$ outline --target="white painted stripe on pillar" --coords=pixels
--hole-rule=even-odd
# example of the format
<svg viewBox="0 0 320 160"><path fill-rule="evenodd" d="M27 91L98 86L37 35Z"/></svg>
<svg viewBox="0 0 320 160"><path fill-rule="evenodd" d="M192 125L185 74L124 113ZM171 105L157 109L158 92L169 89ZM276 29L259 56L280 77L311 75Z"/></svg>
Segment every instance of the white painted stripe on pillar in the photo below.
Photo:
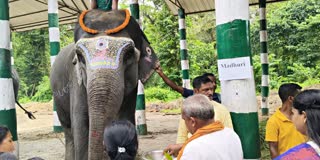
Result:
<svg viewBox="0 0 320 160"><path fill-rule="evenodd" d="M260 14L259 12L260 20L262 20L266 19L266 8L260 8L259 10Z"/></svg>
<svg viewBox="0 0 320 160"><path fill-rule="evenodd" d="M179 31L181 29L185 29L186 28L185 19L179 19Z"/></svg>
<svg viewBox="0 0 320 160"><path fill-rule="evenodd" d="M58 27L52 27L50 28L49 29L49 38L50 42L60 42L60 32Z"/></svg>
<svg viewBox="0 0 320 160"><path fill-rule="evenodd" d="M190 79L183 79L182 82L184 88L190 89L191 88L190 85Z"/></svg>
<svg viewBox="0 0 320 160"><path fill-rule="evenodd" d="M260 34L260 42L267 42L267 31L265 30L263 30L259 32Z"/></svg>
<svg viewBox="0 0 320 160"><path fill-rule="evenodd" d="M268 108L268 97L264 97L265 99L265 101L261 101L261 108Z"/></svg>
<svg viewBox="0 0 320 160"><path fill-rule="evenodd" d="M130 0L130 4L138 4L138 0Z"/></svg>
<svg viewBox="0 0 320 160"><path fill-rule="evenodd" d="M189 61L187 60L181 60L181 66L182 70L189 70Z"/></svg>
<svg viewBox="0 0 320 160"><path fill-rule="evenodd" d="M10 28L9 21L7 20L0 20L0 29L1 33L0 38L0 48L10 50Z"/></svg>
<svg viewBox="0 0 320 160"><path fill-rule="evenodd" d="M1 92L0 97L0 111L2 110L6 110L15 109L15 100L14 96L13 83L12 78L0 78L0 88Z"/></svg>
<svg viewBox="0 0 320 160"><path fill-rule="evenodd" d="M249 0L225 0L221 1L217 0L215 1L216 15L216 25L218 25L230 22L237 19L245 20L249 20L249 9L248 4L249 6ZM225 1L230 1L228 2Z"/></svg>
<svg viewBox="0 0 320 160"><path fill-rule="evenodd" d="M53 114L54 122L54 126L61 126L61 124L59 120L58 115L56 111L55 110Z"/></svg>
<svg viewBox="0 0 320 160"><path fill-rule="evenodd" d="M13 48L13 44L11 40L10 42L10 50L14 49Z"/></svg>
<svg viewBox="0 0 320 160"><path fill-rule="evenodd" d="M256 100L254 80L252 78L250 79L237 80L227 81L221 81L221 88L223 88L221 91L221 100L226 107L227 107L230 112L239 113L249 113L256 112L258 111L257 106L257 102ZM234 100L230 101L230 99L231 98Z"/></svg>
<svg viewBox="0 0 320 160"><path fill-rule="evenodd" d="M261 53L260 56L262 65L263 64L268 64L269 62L268 57L268 53Z"/></svg>
<svg viewBox="0 0 320 160"><path fill-rule="evenodd" d="M136 115L136 125L142 125L146 124L146 119L145 110L136 110L135 117Z"/></svg>
<svg viewBox="0 0 320 160"><path fill-rule="evenodd" d="M58 13L58 4L57 0L48 0L48 13Z"/></svg>
<svg viewBox="0 0 320 160"><path fill-rule="evenodd" d="M180 40L180 49L187 49L187 45L186 40Z"/></svg>
<svg viewBox="0 0 320 160"><path fill-rule="evenodd" d="M261 78L262 81L261 86L269 86L269 75L262 75L262 80Z"/></svg>
<svg viewBox="0 0 320 160"><path fill-rule="evenodd" d="M139 79L138 84L138 95L143 95L144 93L144 87L141 81Z"/></svg>
<svg viewBox="0 0 320 160"><path fill-rule="evenodd" d="M11 64L13 67L14 63L14 58L15 57L11 56Z"/></svg>
<svg viewBox="0 0 320 160"><path fill-rule="evenodd" d="M50 59L51 66L52 66L56 58L56 56L51 56Z"/></svg>
<svg viewBox="0 0 320 160"><path fill-rule="evenodd" d="M19 160L19 141L14 141L15 151L14 149L13 154L15 154Z"/></svg>

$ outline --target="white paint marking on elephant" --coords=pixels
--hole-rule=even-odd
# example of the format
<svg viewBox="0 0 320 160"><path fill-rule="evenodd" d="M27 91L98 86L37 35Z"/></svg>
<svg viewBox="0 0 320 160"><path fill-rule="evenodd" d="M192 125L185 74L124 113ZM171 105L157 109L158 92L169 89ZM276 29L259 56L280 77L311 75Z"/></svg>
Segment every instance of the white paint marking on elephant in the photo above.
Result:
<svg viewBox="0 0 320 160"><path fill-rule="evenodd" d="M0 20L0 29L1 33L0 40L0 48L1 48L5 49L10 50L10 30L9 21L5 20Z"/></svg>
<svg viewBox="0 0 320 160"><path fill-rule="evenodd" d="M56 58L56 56L51 56L50 59L51 66L52 66Z"/></svg>
<svg viewBox="0 0 320 160"><path fill-rule="evenodd" d="M259 32L260 34L260 42L267 42L267 31L265 30L263 30Z"/></svg>
<svg viewBox="0 0 320 160"><path fill-rule="evenodd" d="M55 110L53 114L54 122L54 126L61 126L61 124L59 120L58 115L56 111Z"/></svg>
<svg viewBox="0 0 320 160"><path fill-rule="evenodd" d="M14 96L13 83L12 78L0 78L0 88L1 92L0 97L0 111L2 110L6 110L15 109L15 100Z"/></svg>
<svg viewBox="0 0 320 160"><path fill-rule="evenodd" d="M181 66L182 70L189 70L189 61L187 60L181 60Z"/></svg>
<svg viewBox="0 0 320 160"><path fill-rule="evenodd" d="M187 49L187 44L186 40L180 40L180 49Z"/></svg>
<svg viewBox="0 0 320 160"><path fill-rule="evenodd" d="M13 44L11 40L10 42L10 50L14 49L13 48Z"/></svg>
<svg viewBox="0 0 320 160"><path fill-rule="evenodd" d="M145 110L136 110L136 114L135 112L136 118L136 125L142 125L146 124L146 119Z"/></svg>
<svg viewBox="0 0 320 160"><path fill-rule="evenodd" d="M268 53L261 53L260 56L262 65L263 64L268 64L269 63L268 58Z"/></svg>
<svg viewBox="0 0 320 160"><path fill-rule="evenodd" d="M179 31L181 29L185 29L186 28L185 19L179 19Z"/></svg>
<svg viewBox="0 0 320 160"><path fill-rule="evenodd" d="M58 27L52 27L50 28L49 29L49 36L50 42L60 42L60 32Z"/></svg>
<svg viewBox="0 0 320 160"><path fill-rule="evenodd" d="M138 4L138 0L130 0L130 4Z"/></svg>
<svg viewBox="0 0 320 160"><path fill-rule="evenodd" d="M184 88L190 89L190 79L183 79L182 82Z"/></svg>
<svg viewBox="0 0 320 160"><path fill-rule="evenodd" d="M234 21L234 20L238 19L243 20L249 20L249 9L248 4L249 6L249 0L215 0L216 16L216 25L219 25ZM225 1L230 1L228 2Z"/></svg>
<svg viewBox="0 0 320 160"><path fill-rule="evenodd" d="M14 65L14 58L15 57L11 56L11 65Z"/></svg>
<svg viewBox="0 0 320 160"><path fill-rule="evenodd" d="M58 13L58 1L56 0L48 0L48 11L49 15L51 13Z"/></svg>
<svg viewBox="0 0 320 160"><path fill-rule="evenodd" d="M262 82L261 86L269 86L269 75L262 75Z"/></svg>
<svg viewBox="0 0 320 160"><path fill-rule="evenodd" d="M259 11L260 20L265 20L266 18L266 8L260 8Z"/></svg>
<svg viewBox="0 0 320 160"><path fill-rule="evenodd" d="M144 93L144 87L141 81L139 79L138 81L138 90L137 95L143 95Z"/></svg>

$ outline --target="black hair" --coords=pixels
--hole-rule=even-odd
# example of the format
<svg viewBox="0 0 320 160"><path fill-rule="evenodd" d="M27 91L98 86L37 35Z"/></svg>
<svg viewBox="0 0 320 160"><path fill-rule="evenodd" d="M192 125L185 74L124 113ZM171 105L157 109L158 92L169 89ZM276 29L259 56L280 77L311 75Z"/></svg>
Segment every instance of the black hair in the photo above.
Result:
<svg viewBox="0 0 320 160"><path fill-rule="evenodd" d="M212 73L204 73L202 76L208 77L209 76L215 77L216 76Z"/></svg>
<svg viewBox="0 0 320 160"><path fill-rule="evenodd" d="M32 158L27 159L30 160L45 160L39 157L34 157Z"/></svg>
<svg viewBox="0 0 320 160"><path fill-rule="evenodd" d="M138 145L138 140L136 130L134 125L128 121L114 121L110 126L105 129L104 134L104 143L106 148L105 148L111 160L134 160L137 153Z"/></svg>
<svg viewBox="0 0 320 160"><path fill-rule="evenodd" d="M192 84L193 86L193 88L199 89L203 83L204 84L205 84L209 82L213 82L206 76L199 76L195 78L194 79Z"/></svg>
<svg viewBox="0 0 320 160"><path fill-rule="evenodd" d="M18 160L18 159L13 153L5 152L7 153L2 153L0 156L0 160Z"/></svg>
<svg viewBox="0 0 320 160"><path fill-rule="evenodd" d="M320 118L320 90L316 89L312 89L310 90L306 90L302 92L296 96L293 102L293 107L299 111L299 114L302 114L302 111L306 113L307 120L306 125L307 123L307 133L310 139L312 139L319 147L320 145L320 124L319 126Z"/></svg>
<svg viewBox="0 0 320 160"><path fill-rule="evenodd" d="M4 139L5 139L7 135L10 131L7 127L3 126L0 126L0 143L1 145Z"/></svg>
<svg viewBox="0 0 320 160"><path fill-rule="evenodd" d="M300 85L293 83L285 83L287 84L282 84L279 88L278 93L280 98L283 103L287 100L289 96L293 96L293 97L297 95L302 88Z"/></svg>

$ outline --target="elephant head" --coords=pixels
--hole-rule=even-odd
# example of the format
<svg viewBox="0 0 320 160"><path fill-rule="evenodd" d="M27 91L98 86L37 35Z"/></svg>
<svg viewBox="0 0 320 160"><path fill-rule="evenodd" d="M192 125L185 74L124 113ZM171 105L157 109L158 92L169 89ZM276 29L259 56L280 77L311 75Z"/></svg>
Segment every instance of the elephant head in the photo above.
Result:
<svg viewBox="0 0 320 160"><path fill-rule="evenodd" d="M84 16L79 18L81 24L81 18L83 18L83 25L76 24L74 35L75 43L75 54L73 61L75 68L78 85L86 87L88 105L89 123L89 134L88 159L93 160L103 159L103 149L102 140L104 128L108 123L115 119L128 119L134 123L135 102L138 80L145 82L153 72L154 65L157 63L157 58L147 39L134 18L127 17L127 11L114 11L106 12L98 10L91 10ZM118 27L122 28L111 34L105 31L111 31ZM95 29L95 33L87 33Z"/></svg>

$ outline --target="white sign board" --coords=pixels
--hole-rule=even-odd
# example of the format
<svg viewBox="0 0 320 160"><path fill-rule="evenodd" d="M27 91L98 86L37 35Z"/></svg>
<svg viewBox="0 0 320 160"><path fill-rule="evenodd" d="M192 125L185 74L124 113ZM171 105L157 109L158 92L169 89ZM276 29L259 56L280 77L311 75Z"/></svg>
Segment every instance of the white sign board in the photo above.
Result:
<svg viewBox="0 0 320 160"><path fill-rule="evenodd" d="M252 74L250 61L250 57L242 57L238 58L224 59L218 60L218 67L219 79L222 80L230 80L243 79L247 79L252 78Z"/></svg>

